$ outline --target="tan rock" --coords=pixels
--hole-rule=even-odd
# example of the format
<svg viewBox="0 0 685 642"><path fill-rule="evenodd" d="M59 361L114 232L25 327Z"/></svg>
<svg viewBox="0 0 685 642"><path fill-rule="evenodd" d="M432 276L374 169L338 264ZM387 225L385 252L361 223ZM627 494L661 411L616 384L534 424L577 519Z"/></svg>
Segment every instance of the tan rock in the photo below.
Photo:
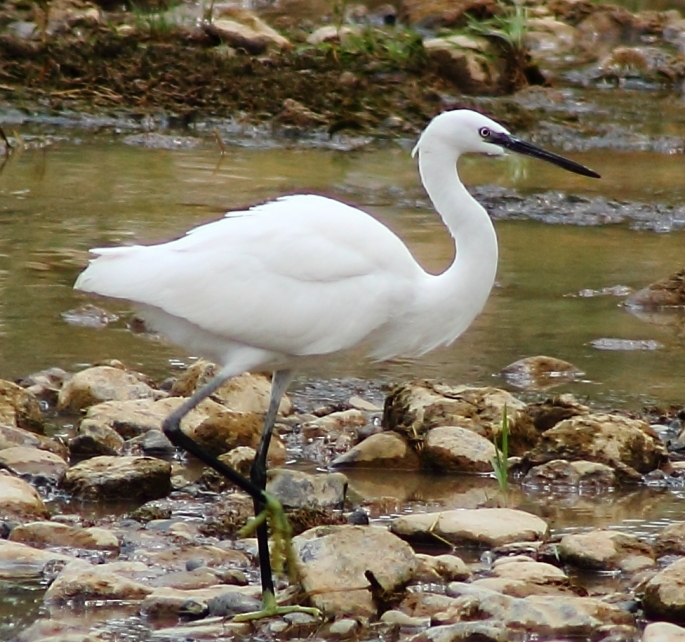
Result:
<svg viewBox="0 0 685 642"><path fill-rule="evenodd" d="M582 568L604 571L621 570L628 572L632 572L653 566L655 562L655 555L653 549L647 544L628 534L609 530L595 530L585 533L573 533L564 536L557 547L559 557L566 563Z"/></svg>
<svg viewBox="0 0 685 642"><path fill-rule="evenodd" d="M105 401L115 400L120 401L147 398L158 398L164 394L152 388L144 381L139 374L130 372L120 368L109 366L95 366L77 373L61 388L58 398L58 410L63 411L77 412L89 406Z"/></svg>
<svg viewBox="0 0 685 642"><path fill-rule="evenodd" d="M644 421L613 414L590 414L565 420L543 433L539 444L523 458L522 464L528 468L556 459L595 461L613 467L622 480L640 480L640 475L652 471L667 461L668 456L665 448L655 432Z"/></svg>
<svg viewBox="0 0 685 642"><path fill-rule="evenodd" d="M435 513L417 513L396 518L390 523L390 531L410 541L425 541L435 543L446 540L451 543L465 543L486 546L498 546L517 541L533 541L544 539L548 533L548 525L537 516L518 510L502 508L482 508L478 509L460 509L443 511Z"/></svg>
<svg viewBox="0 0 685 642"><path fill-rule="evenodd" d="M44 417L37 398L31 393L12 382L0 379L0 425L22 428L42 433L44 426Z"/></svg>
<svg viewBox="0 0 685 642"><path fill-rule="evenodd" d="M685 307L685 268L678 272L654 283L634 293L627 298L625 304L629 307L635 307L650 310L655 310L665 308Z"/></svg>
<svg viewBox="0 0 685 642"><path fill-rule="evenodd" d="M29 484L21 479L15 477L5 471L0 471L0 519L7 519L11 520L42 519L48 517L48 512L41 498L35 489Z"/></svg>
<svg viewBox="0 0 685 642"><path fill-rule="evenodd" d="M681 642L685 641L685 628L666 622L653 622L646 625L641 642Z"/></svg>
<svg viewBox="0 0 685 642"><path fill-rule="evenodd" d="M512 597L474 585L455 582L448 586L448 594L457 598L444 613L436 615L434 619L443 622L458 622L468 617L467 613L478 613L479 618L484 619L492 618L504 624L509 630L511 635L520 632L528 635L532 633L548 636L564 636L571 635L589 639L601 628L608 625L625 625L636 627L633 615L617 606L596 598L565 596L561 599L556 595L533 595L523 598Z"/></svg>
<svg viewBox="0 0 685 642"><path fill-rule="evenodd" d="M62 604L71 600L124 601L139 601L152 592L152 588L126 576L126 573L144 573L147 569L143 564L127 563L115 563L92 565L82 560L78 560L68 563L57 576L46 592L43 600L49 604Z"/></svg>
<svg viewBox="0 0 685 642"><path fill-rule="evenodd" d="M401 435L393 432L383 432L372 435L332 461L330 466L344 468L350 467L361 468L370 468L379 467L406 470L417 470L420 466L420 461L418 455Z"/></svg>
<svg viewBox="0 0 685 642"><path fill-rule="evenodd" d="M309 596L312 603L326 614L362 616L369 617L378 613L368 577L369 572L383 590L389 592L397 591L409 582L416 570L418 563L410 546L383 528L367 526L347 526L321 526L308 530L293 539L293 547L302 586Z"/></svg>
<svg viewBox="0 0 685 642"><path fill-rule="evenodd" d="M56 485L68 467L67 462L61 457L53 453L33 447L23 446L16 446L0 450L0 466L8 470L17 476L40 477L47 479Z"/></svg>
<svg viewBox="0 0 685 642"><path fill-rule="evenodd" d="M561 384L570 382L585 373L571 363L553 357L538 355L521 359L504 368L500 373L509 384L525 390L545 390Z"/></svg>
<svg viewBox="0 0 685 642"><path fill-rule="evenodd" d="M523 485L539 487L549 486L560 487L600 487L605 488L612 487L618 484L618 480L613 468L607 465L596 462L580 461L571 462L561 459L555 459L530 469L526 474L523 480Z"/></svg>
<svg viewBox="0 0 685 642"><path fill-rule="evenodd" d="M302 436L307 439L314 439L320 437L328 437L342 432L347 429L353 429L361 427L368 423L367 415L360 410L353 409L343 411L335 412L322 416L310 421L303 422L300 429Z"/></svg>
<svg viewBox="0 0 685 642"><path fill-rule="evenodd" d="M436 583L440 582L463 581L469 579L472 573L467 564L458 556L449 554L437 555L417 554L416 557L419 565L413 579L414 582Z"/></svg>
<svg viewBox="0 0 685 642"><path fill-rule="evenodd" d="M657 534L655 544L655 550L658 556L670 555L685 556L685 521L681 521L670 524Z"/></svg>
<svg viewBox="0 0 685 642"><path fill-rule="evenodd" d="M14 580L24 577L40 577L46 564L54 562L66 562L73 561L75 557L53 551L45 551L22 543L0 539L0 578Z"/></svg>
<svg viewBox="0 0 685 642"><path fill-rule="evenodd" d="M252 55L260 55L270 48L281 49L288 49L292 47L288 39L281 35L253 13L245 10L237 10L230 18L226 17L217 18L205 25L206 31L219 38L228 45L237 49L243 49Z"/></svg>
<svg viewBox="0 0 685 642"><path fill-rule="evenodd" d="M472 473L489 472L493 471L492 462L496 452L494 445L484 437L468 429L457 426L439 426L428 431L422 452L422 459L426 466L444 472L463 472Z"/></svg>
<svg viewBox="0 0 685 642"><path fill-rule="evenodd" d="M231 379L213 393L212 398L216 400L222 405L236 412L265 414L268 408L270 398L271 384L270 377L262 373L245 373ZM204 360L198 360L178 379L170 391L173 396L189 396L203 385L212 380L219 371L219 366ZM285 416L292 413L292 403L285 394L279 406L279 414Z"/></svg>
<svg viewBox="0 0 685 642"><path fill-rule="evenodd" d="M182 609L188 608L189 603L194 603L198 613L207 608L208 602L212 599L231 591L247 596L260 597L260 589L256 586L248 586L244 587L224 585L214 585L209 587L194 589L182 589L167 587L159 587L150 592L141 605L141 611L149 618L167 618L171 616L177 617Z"/></svg>
<svg viewBox="0 0 685 642"><path fill-rule="evenodd" d="M39 435L24 429L16 427L0 425L0 450L12 447L19 446L33 447L53 453L65 460L68 456L68 450L66 446L54 439Z"/></svg>
<svg viewBox="0 0 685 642"><path fill-rule="evenodd" d="M533 425L525 404L507 392L496 388L473 388L465 386L450 386L427 381L400 385L391 392L386 401L383 418L383 428L406 435L411 442L423 438L427 431L438 426L452 425L470 429L492 442L500 433L505 405L509 422L509 450L512 455L522 454L537 443L539 436Z"/></svg>
<svg viewBox="0 0 685 642"><path fill-rule="evenodd" d="M305 507L328 508L342 508L344 503L348 485L348 478L341 473L333 473L313 475L300 471L285 469L269 470L266 491L273 495L287 508L301 508Z"/></svg>
<svg viewBox="0 0 685 642"><path fill-rule="evenodd" d="M90 419L85 419L80 422L75 434L69 441L69 449L72 454L92 456L97 455L107 455L111 456L121 454L124 448L125 440L112 428L108 426Z"/></svg>
<svg viewBox="0 0 685 642"><path fill-rule="evenodd" d="M44 521L40 522L33 522L16 526L10 533L9 540L22 543L37 548L44 548L50 546L58 546L96 550L118 551L120 544L118 538L109 530L97 527L81 528L55 522Z"/></svg>
<svg viewBox="0 0 685 642"><path fill-rule="evenodd" d="M75 465L66 472L61 483L62 488L83 499L94 500L148 500L167 496L171 489L171 465L167 462L150 457L138 457L134 456L122 457L98 456Z"/></svg>
<svg viewBox="0 0 685 642"><path fill-rule="evenodd" d="M678 622L685 622L685 558L680 558L660 571L648 581L645 587L642 603L646 615L650 620L663 619Z"/></svg>
<svg viewBox="0 0 685 642"><path fill-rule="evenodd" d="M568 577L562 570L550 564L535 561L525 556L518 556L498 559L493 566L491 577L475 580L473 584L482 587L488 588L515 597L526 597L530 595L574 595L576 591Z"/></svg>

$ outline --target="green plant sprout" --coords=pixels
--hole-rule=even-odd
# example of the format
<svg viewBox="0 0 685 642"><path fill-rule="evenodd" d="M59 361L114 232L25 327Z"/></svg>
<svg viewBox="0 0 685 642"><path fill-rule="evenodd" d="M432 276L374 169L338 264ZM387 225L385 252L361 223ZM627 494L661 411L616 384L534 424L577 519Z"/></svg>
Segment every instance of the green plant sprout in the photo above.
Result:
<svg viewBox="0 0 685 642"><path fill-rule="evenodd" d="M505 491L508 487L508 459L509 421L506 403L503 409L501 425L499 434L500 440L499 447L497 443L497 435L493 436L493 441L495 448L495 454L491 462L501 491Z"/></svg>

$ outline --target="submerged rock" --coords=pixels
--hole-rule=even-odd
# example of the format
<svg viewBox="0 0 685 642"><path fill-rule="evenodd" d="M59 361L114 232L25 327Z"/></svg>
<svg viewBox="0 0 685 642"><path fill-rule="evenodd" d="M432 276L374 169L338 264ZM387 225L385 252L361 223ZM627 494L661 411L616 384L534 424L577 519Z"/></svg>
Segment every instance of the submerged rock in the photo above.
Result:
<svg viewBox="0 0 685 642"><path fill-rule="evenodd" d="M410 581L418 565L415 554L409 545L383 528L368 526L319 526L303 533L292 540L302 586L313 604L325 614L370 617L377 614L383 594L399 591Z"/></svg>
<svg viewBox="0 0 685 642"><path fill-rule="evenodd" d="M390 525L390 531L410 541L420 541L438 544L441 540L454 544L480 546L497 546L516 541L534 541L546 538L549 530L547 524L538 517L520 510L501 508L482 508L478 509L461 509L442 511L434 513L411 514L394 519Z"/></svg>
<svg viewBox="0 0 685 642"><path fill-rule="evenodd" d="M392 430L404 435L411 441L422 440L430 428L449 425L467 428L491 441L500 433L505 405L509 423L509 450L512 455L522 454L537 443L539 437L526 410L526 405L507 392L496 388L474 388L466 386L451 386L428 382L402 384L394 389L386 399L382 424L386 430Z"/></svg>
<svg viewBox="0 0 685 642"><path fill-rule="evenodd" d="M613 468L607 465L596 462L580 461L571 462L559 459L550 461L540 465L532 467L526 474L522 481L523 486L550 487L559 488L564 487L579 488L609 488L617 484L618 480Z"/></svg>
<svg viewBox="0 0 685 642"><path fill-rule="evenodd" d="M0 539L0 578L11 580L22 578L41 577L44 569L49 564L73 562L74 557L50 550L42 550L22 543Z"/></svg>
<svg viewBox="0 0 685 642"><path fill-rule="evenodd" d="M500 373L509 384L525 390L544 390L573 381L584 374L580 369L568 362L556 358L540 355L519 360L502 369Z"/></svg>
<svg viewBox="0 0 685 642"><path fill-rule="evenodd" d="M66 472L60 484L64 489L83 499L113 501L143 501L165 497L171 491L171 464L155 458L130 456L122 457L99 456L75 465Z"/></svg>
<svg viewBox="0 0 685 642"><path fill-rule="evenodd" d="M685 308L685 268L670 276L655 282L629 296L625 301L625 306L650 310L654 310L664 308Z"/></svg>

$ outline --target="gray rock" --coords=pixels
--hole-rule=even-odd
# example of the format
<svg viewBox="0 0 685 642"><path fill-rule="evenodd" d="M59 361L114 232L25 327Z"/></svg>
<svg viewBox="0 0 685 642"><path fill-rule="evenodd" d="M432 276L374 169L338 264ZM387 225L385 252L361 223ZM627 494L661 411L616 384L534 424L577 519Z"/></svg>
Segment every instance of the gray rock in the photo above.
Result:
<svg viewBox="0 0 685 642"><path fill-rule="evenodd" d="M207 603L210 616L214 616L231 617L238 614L259 611L262 607L261 600L233 591L227 591L210 599Z"/></svg>
<svg viewBox="0 0 685 642"><path fill-rule="evenodd" d="M320 508L342 508L344 503L348 484L347 477L341 473L335 473L315 475L288 469L276 469L269 472L269 477L267 483L267 491L277 497L284 507L291 508L301 508L305 507Z"/></svg>
<svg viewBox="0 0 685 642"><path fill-rule="evenodd" d="M119 500L123 499L143 501L167 496L171 489L171 465L167 462L149 457L118 457L100 456L77 464L66 472L61 483L62 488L84 499L93 500Z"/></svg>
<svg viewBox="0 0 685 642"><path fill-rule="evenodd" d="M325 614L346 615L369 617L376 614L377 608L374 598L374 583L383 591L397 591L409 582L415 572L418 562L410 546L383 528L344 525L340 526L322 526L311 529L293 539L293 548L301 583L313 604Z"/></svg>
<svg viewBox="0 0 685 642"><path fill-rule="evenodd" d="M218 585L205 588L184 590L166 587L160 587L149 593L142 602L141 611L146 617L153 619L165 619L171 617L178 617L181 612L201 614L203 615L209 612L209 602L214 598L225 594L231 589L226 586ZM233 587L235 592L253 599L258 599L259 593L259 587Z"/></svg>
<svg viewBox="0 0 685 642"><path fill-rule="evenodd" d="M457 426L439 426L429 430L426 436L422 453L422 458L427 467L446 472L457 472L478 473L492 471L492 462L496 451L492 442L468 429Z"/></svg>
<svg viewBox="0 0 685 642"><path fill-rule="evenodd" d="M168 456L173 454L177 449L162 432L158 430L150 430L145 433L131 439L127 443L127 447L140 447L144 454L151 456Z"/></svg>
<svg viewBox="0 0 685 642"><path fill-rule="evenodd" d="M330 624L326 638L327 639L345 639L350 638L356 635L360 628L359 622L357 620L350 618L342 618Z"/></svg>
<svg viewBox="0 0 685 642"><path fill-rule="evenodd" d="M399 610L389 610L384 612L380 619L382 623L403 628L427 628L431 623L431 617L419 617L411 616Z"/></svg>
<svg viewBox="0 0 685 642"><path fill-rule="evenodd" d="M480 509L464 509L406 515L393 520L389 528L392 532L410 541L427 541L435 544L441 540L455 543L486 546L497 546L516 541L533 541L546 538L548 531L548 525L538 517L520 510L501 508L482 508Z"/></svg>

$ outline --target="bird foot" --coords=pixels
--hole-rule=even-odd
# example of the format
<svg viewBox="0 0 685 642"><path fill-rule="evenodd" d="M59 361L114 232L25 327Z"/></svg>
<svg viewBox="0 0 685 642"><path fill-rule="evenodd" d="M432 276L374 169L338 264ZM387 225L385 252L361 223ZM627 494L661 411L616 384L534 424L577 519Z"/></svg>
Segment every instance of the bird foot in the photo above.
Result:
<svg viewBox="0 0 685 642"><path fill-rule="evenodd" d="M309 607L297 605L291 605L279 606L276 601L275 596L269 592L265 592L263 598L263 608L258 611L250 612L237 615L233 618L233 622L247 622L276 616L280 616L295 612L308 614L316 618L320 618L321 614L320 610L314 607Z"/></svg>

